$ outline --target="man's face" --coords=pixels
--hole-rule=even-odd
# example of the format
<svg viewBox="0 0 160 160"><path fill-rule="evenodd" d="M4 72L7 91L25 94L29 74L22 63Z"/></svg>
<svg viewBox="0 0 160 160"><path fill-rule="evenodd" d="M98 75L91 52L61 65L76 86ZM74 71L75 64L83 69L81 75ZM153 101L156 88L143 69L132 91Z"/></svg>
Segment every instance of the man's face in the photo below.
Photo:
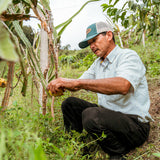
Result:
<svg viewBox="0 0 160 160"><path fill-rule="evenodd" d="M111 41L112 37L110 37L112 33L112 32L108 34L108 33L107 31L106 35L100 34L95 37L87 42L89 43L91 49L97 56L102 58L106 58L106 57L109 53L111 51L110 48L110 39Z"/></svg>

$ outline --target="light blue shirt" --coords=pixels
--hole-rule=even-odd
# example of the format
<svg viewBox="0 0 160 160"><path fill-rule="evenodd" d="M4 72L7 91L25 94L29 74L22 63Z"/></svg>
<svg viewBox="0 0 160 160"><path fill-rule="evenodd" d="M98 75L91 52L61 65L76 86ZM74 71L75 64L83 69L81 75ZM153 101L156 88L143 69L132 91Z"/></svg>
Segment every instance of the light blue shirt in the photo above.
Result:
<svg viewBox="0 0 160 160"><path fill-rule="evenodd" d="M109 54L104 60L105 61L101 62L101 58L97 58L91 66L80 78L81 79L99 79L115 77L121 77L126 79L131 83L131 87L129 91L126 95L119 94L109 95L97 93L98 97L98 103L99 105L114 111L119 111L126 114L131 114L138 115L140 121L145 122L152 120L152 119L149 113L150 101L149 97L147 81L145 77L146 70L140 58L136 52L132 50L128 49L122 49L118 46L116 46Z"/></svg>

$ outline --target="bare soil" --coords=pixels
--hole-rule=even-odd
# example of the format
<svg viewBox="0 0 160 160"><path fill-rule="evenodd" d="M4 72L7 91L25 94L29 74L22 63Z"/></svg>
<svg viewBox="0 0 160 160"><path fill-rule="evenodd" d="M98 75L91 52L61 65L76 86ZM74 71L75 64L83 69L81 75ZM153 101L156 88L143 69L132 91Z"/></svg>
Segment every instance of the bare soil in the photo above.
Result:
<svg viewBox="0 0 160 160"><path fill-rule="evenodd" d="M153 153L156 153L160 152L160 78L156 79L150 79L148 80L149 92L150 96L151 106L149 111L151 115L154 120L155 121L150 123L151 127L150 134L148 139L147 142L140 147L135 150L130 152L128 156L129 159L135 159L140 160L138 159L149 160L160 160L160 158L155 158L157 157L153 156Z"/></svg>

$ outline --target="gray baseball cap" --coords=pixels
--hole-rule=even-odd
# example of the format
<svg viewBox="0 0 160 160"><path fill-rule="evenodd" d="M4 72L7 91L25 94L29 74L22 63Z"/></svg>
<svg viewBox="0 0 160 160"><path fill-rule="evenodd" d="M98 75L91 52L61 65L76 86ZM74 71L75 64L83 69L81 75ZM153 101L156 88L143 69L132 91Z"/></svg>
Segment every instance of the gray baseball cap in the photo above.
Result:
<svg viewBox="0 0 160 160"><path fill-rule="evenodd" d="M87 48L85 47L89 46L88 41L89 40L93 38L99 34L103 32L112 31L113 33L113 29L111 25L105 22L96 22L98 23L94 23L87 27L86 34L86 39L85 39L79 43L79 47L82 48Z"/></svg>

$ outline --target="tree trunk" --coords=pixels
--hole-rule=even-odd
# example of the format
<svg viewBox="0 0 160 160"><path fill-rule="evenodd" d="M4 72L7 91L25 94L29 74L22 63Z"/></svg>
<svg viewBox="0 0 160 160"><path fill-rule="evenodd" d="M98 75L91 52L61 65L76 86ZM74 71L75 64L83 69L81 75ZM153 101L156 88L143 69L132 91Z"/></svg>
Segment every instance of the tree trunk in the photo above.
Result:
<svg viewBox="0 0 160 160"><path fill-rule="evenodd" d="M9 102L9 98L11 93L11 89L13 80L14 71L14 67L15 63L13 62L9 62L9 63L8 67L9 65L8 73L7 82L7 86L5 90L4 98L3 99L1 107L2 105L2 111L4 111L7 107Z"/></svg>
<svg viewBox="0 0 160 160"><path fill-rule="evenodd" d="M47 75L48 71L48 35L46 31L42 28L41 31L41 44L40 59L40 64L42 72L44 75L44 77L48 83L48 73ZM46 110L47 96L46 92L45 92L43 87L41 83L40 82L39 97L39 102L41 106L42 106L41 111L43 114L44 115L46 114Z"/></svg>

